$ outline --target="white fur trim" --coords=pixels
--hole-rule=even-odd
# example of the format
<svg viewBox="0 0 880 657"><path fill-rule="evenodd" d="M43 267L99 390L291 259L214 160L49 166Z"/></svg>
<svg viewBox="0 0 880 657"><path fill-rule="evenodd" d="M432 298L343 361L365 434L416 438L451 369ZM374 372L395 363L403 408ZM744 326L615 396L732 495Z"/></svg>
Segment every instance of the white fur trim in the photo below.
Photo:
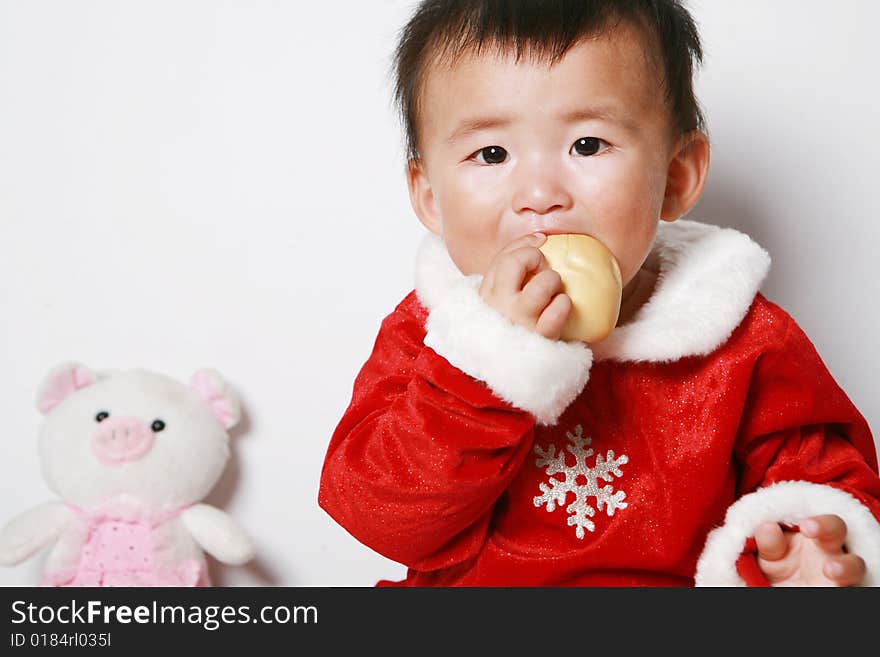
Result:
<svg viewBox="0 0 880 657"><path fill-rule="evenodd" d="M660 222L654 244L643 267L659 272L657 284L651 297L629 322L617 328L603 341L590 345L593 360L642 361L673 361L684 357L711 353L727 340L745 316L769 270L771 260L767 252L747 235L734 229L681 219L675 222ZM456 282L464 278L449 256L440 238L428 233L419 248L416 271L416 291L423 305L431 311Z"/></svg>
<svg viewBox="0 0 880 657"><path fill-rule="evenodd" d="M430 311L437 306L453 285L465 277L458 269L449 255L441 238L431 233L426 233L419 246L416 256L415 281L415 288L419 299L423 306Z"/></svg>
<svg viewBox="0 0 880 657"><path fill-rule="evenodd" d="M552 425L586 385L593 356L585 344L551 340L514 324L483 301L478 292L481 276L476 275L465 277L458 271L439 239L423 241L417 273L417 292L422 302L430 311L424 343L460 370L485 383L500 398L533 414L538 424ZM424 250L435 251L425 257Z"/></svg>
<svg viewBox="0 0 880 657"><path fill-rule="evenodd" d="M424 343L459 369L477 379L485 382L498 397L533 414L538 424L552 425L579 394L588 380L592 357L590 350L582 343L554 341L516 325L483 302L477 291L479 280L469 277L453 285L446 297L430 312Z"/></svg>
<svg viewBox="0 0 880 657"><path fill-rule="evenodd" d="M754 535L754 531L761 523L771 521L796 525L806 518L821 514L835 514L841 517L847 525L847 538L845 544L848 551L864 559L867 569L862 586L880 586L880 525L867 507L850 494L830 486L801 481L785 481L763 488L744 496L729 507L725 517L725 524L710 533L697 565L696 586L742 586L746 583L738 574L735 566L746 540Z"/></svg>
<svg viewBox="0 0 880 657"><path fill-rule="evenodd" d="M736 230L687 220L660 223L654 245L644 267L660 272L657 285L651 297L628 323L616 328L609 337L593 346L595 360L642 361L674 361L683 357L709 354L725 342L744 318L770 267L770 255L747 235Z"/></svg>

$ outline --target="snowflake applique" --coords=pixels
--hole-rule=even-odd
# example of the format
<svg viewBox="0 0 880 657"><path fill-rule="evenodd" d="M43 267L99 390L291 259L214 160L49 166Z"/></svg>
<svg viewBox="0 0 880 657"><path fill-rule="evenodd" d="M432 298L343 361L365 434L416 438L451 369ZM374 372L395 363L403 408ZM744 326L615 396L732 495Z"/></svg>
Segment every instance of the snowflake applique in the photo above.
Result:
<svg viewBox="0 0 880 657"><path fill-rule="evenodd" d="M628 462L626 454L615 458L613 450L608 450L606 456L598 455L593 468L587 467L587 459L595 453L590 446L592 438L583 436L582 425L577 425L574 432L565 432L570 442L565 448L575 457L575 466L566 466L566 450L560 449L557 456L555 444L550 444L548 450L543 450L536 444L533 451L538 455L536 465L542 468L546 466L545 472L549 477L548 483L540 482L539 487L543 494L533 498L535 507L546 505L547 512L553 512L557 505L562 506L569 491L576 497L566 508L569 515L568 526L576 526L577 539L584 539L584 527L592 533L596 528L589 518L595 514L595 509L588 504L588 498L594 497L596 506L600 512L604 506L608 516L613 516L615 510L627 508L624 491L614 492L612 484L599 488L599 479L612 483L614 476L623 477L620 467ZM551 475L564 472L565 480L560 480ZM586 483L577 484L578 477L585 479Z"/></svg>

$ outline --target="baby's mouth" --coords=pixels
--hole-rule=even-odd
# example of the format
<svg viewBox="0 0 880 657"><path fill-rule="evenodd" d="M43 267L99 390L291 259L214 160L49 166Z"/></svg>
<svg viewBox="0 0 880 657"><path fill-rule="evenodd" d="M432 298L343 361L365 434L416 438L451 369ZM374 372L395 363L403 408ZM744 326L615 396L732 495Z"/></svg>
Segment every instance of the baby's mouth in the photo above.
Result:
<svg viewBox="0 0 880 657"><path fill-rule="evenodd" d="M542 233L549 236L550 235L577 234L588 234L581 230L577 230L572 228L557 227L549 227L545 228L537 227L531 230L532 233Z"/></svg>
<svg viewBox="0 0 880 657"><path fill-rule="evenodd" d="M544 229L538 229L533 232L540 232L546 235L567 234L580 234L580 231L576 231L571 229L561 228L548 228Z"/></svg>

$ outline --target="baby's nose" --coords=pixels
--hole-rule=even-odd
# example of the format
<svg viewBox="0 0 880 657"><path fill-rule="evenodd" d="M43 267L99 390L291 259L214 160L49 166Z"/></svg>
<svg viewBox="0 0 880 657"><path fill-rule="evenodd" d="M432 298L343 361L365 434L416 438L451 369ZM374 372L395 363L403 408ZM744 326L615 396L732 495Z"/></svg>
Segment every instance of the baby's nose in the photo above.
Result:
<svg viewBox="0 0 880 657"><path fill-rule="evenodd" d="M518 178L512 201L515 209L518 213L531 212L539 214L545 214L569 209L572 205L572 196L561 176L549 170L536 167L521 174Z"/></svg>

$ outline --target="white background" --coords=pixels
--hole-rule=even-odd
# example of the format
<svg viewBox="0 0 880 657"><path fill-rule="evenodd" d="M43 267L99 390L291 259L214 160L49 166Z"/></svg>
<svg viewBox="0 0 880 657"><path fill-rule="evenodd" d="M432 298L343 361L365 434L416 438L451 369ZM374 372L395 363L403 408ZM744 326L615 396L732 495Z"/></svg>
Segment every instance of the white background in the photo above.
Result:
<svg viewBox="0 0 880 657"><path fill-rule="evenodd" d="M0 0L0 353L3 430L0 466L0 523L52 496L40 475L35 444L41 418L34 408L34 393L45 372L59 361L77 360L98 369L142 367L185 379L200 366L216 367L239 389L248 411L228 471L208 501L228 510L254 538L260 558L247 568L214 568L217 583L229 585L371 585L379 578L402 578L406 569L361 546L317 507L316 495L327 440L349 401L354 376L369 354L380 321L412 287L413 252L423 232L409 205L403 172L402 138L390 103L390 54L413 3L401 0L336 3L253 0L78 1ZM711 172L705 196L688 218L742 229L769 250L774 262L763 292L790 312L812 339L830 370L874 428L880 426L880 401L876 393L880 290L873 271L880 234L877 193L880 170L878 4L865 1L756 0L731 2L691 1L705 43L706 61L697 83L713 143ZM43 557L0 573L0 584L35 584Z"/></svg>

